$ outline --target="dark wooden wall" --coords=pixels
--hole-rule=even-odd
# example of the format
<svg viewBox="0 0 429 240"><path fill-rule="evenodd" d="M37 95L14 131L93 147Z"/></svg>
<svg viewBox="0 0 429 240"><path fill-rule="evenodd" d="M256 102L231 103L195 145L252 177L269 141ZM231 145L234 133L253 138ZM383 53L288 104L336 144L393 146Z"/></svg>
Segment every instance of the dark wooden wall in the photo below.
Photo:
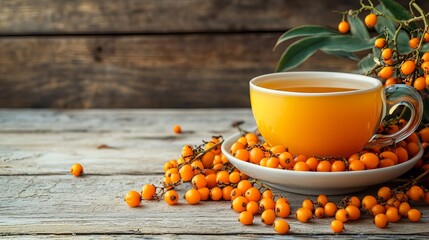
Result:
<svg viewBox="0 0 429 240"><path fill-rule="evenodd" d="M0 107L59 108L83 108L224 107L249 107L248 92L248 81L258 75L273 72L285 44L273 53L272 49L278 37L289 28L305 24L319 24L335 28L341 16L331 11L355 8L359 5L359 0L326 0L322 1L306 0L100 0L1 0L0 5ZM350 71L356 68L356 63L319 53L301 66L298 70L317 70Z"/></svg>

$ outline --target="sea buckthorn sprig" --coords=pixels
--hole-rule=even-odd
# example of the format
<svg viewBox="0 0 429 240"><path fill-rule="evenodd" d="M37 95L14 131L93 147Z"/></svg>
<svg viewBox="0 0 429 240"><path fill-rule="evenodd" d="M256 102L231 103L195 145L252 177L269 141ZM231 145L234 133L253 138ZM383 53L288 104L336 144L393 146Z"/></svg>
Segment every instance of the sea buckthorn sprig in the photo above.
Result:
<svg viewBox="0 0 429 240"><path fill-rule="evenodd" d="M293 28L283 34L275 45L275 49L279 44L295 39L292 43L286 48L277 65L277 71L288 71L298 66L319 50L328 54L357 61L357 67L361 73L378 78L386 86L394 84L406 84L412 86L419 91L424 100L429 97L429 16L428 8L424 10L415 0L409 0L408 6L404 6L394 0L378 0L379 4L371 0L360 0L360 8L334 12L342 15L336 30L324 26L312 25L304 25ZM429 101L424 101L426 115L422 118L424 123L429 123Z"/></svg>
<svg viewBox="0 0 429 240"><path fill-rule="evenodd" d="M249 178L233 166L221 152L219 148L223 141L222 136L213 136L210 141L203 141L203 144L198 146L184 145L178 159L168 161L163 165L164 173L162 185L158 186L148 183L143 185L141 192L130 190L125 197L126 204L132 207L140 207L143 200L162 200L169 205L176 205L182 197L186 203L190 205L197 205L202 201L230 201L232 210L237 213L237 221L246 226L252 225L257 221L265 225L270 225L277 234L288 234L293 227L288 223L305 224L324 218L331 218L330 225L332 232L338 234L346 230L349 222L358 221L363 218L372 218L376 228L388 228L390 223L396 223L402 219L406 219L410 222L419 222L422 216L421 212L416 206L422 203L429 205L429 194L428 185L429 165L426 157L415 167L419 175L415 177L411 177L402 184L394 187L383 185L372 195L367 195L362 198L355 196L347 196L338 203L330 200L327 195L321 194L314 199L306 197L302 200L301 204L293 208L285 195L277 194L266 184L256 179ZM374 154L381 162L385 159L391 159L395 163L405 160L401 154L397 154L395 150L400 147L407 151L407 145L419 140L424 144L429 142L429 128L424 128L394 148L376 148L351 156L354 160L337 157L308 157L301 155L293 155L289 153L287 148L283 146L271 146L261 141L257 133L249 132L239 129L242 135L238 138L236 146L231 148L231 152L248 151L248 161L258 165L266 159L266 166L275 165L279 168L294 170L297 163L306 163L308 167L307 171L317 171L318 167L311 159L316 159L319 164L323 163L319 170L328 170L328 164L332 168L337 161L341 162L350 167L350 162L361 161L365 167L375 165L373 161ZM189 187L183 196L179 195L175 188L183 183ZM242 157L246 155L242 153L234 156ZM401 129L398 121L399 126L395 130Z"/></svg>

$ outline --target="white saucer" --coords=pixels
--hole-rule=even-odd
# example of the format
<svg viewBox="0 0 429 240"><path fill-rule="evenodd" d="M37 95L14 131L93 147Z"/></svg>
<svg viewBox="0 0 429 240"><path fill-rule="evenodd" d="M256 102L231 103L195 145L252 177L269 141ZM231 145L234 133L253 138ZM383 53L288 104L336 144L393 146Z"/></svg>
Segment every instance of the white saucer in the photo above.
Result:
<svg viewBox="0 0 429 240"><path fill-rule="evenodd" d="M230 154L230 147L240 136L239 132L226 139L222 145L222 152L234 166L249 176L253 178L261 180L271 186L285 191L309 195L316 195L320 194L333 195L338 195L360 191L370 186L386 182L393 179L397 178L411 169L423 155L423 149L420 144L420 150L417 155L407 161L390 167L359 171L331 172L307 172L270 168L243 161L236 158Z"/></svg>

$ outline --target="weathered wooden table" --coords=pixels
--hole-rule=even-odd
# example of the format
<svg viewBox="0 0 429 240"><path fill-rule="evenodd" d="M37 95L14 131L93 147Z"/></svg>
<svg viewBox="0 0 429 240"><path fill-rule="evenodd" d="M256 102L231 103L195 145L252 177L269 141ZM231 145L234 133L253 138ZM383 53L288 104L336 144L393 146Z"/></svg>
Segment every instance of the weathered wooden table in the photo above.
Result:
<svg viewBox="0 0 429 240"><path fill-rule="evenodd" d="M14 110L2 109L0 113L0 238L62 238L77 235L84 239L91 238L207 238L285 238L276 234L271 226L265 226L257 216L254 226L244 226L237 222L238 214L231 210L229 202L204 202L194 206L186 204L183 198L178 206L169 206L162 201L143 202L140 208L130 208L123 202L124 195L131 189L140 190L144 183L158 183L162 180L164 162L179 157L182 146L186 144L198 145L212 136L221 134L226 137L236 131L230 126L233 121L242 120L246 122L244 128L255 125L249 109L159 110ZM340 238L416 238L427 239L429 235L429 207L422 204L417 207L424 212L420 223L410 223L405 218L385 229L378 229L372 223L372 218L366 215L356 222L346 223L346 229ZM290 236L304 238L312 237L330 238L335 236L329 226L331 218L319 219L308 224L300 223L291 215L288 220L291 226ZM84 165L85 175L79 178L73 177L68 170L76 161ZM303 199L316 197L282 192L291 200L292 209L296 209ZM174 134L171 127L178 123L186 131L182 134ZM189 184L178 187L179 194L183 195ZM330 199L338 202L345 196L331 196ZM358 194L374 193L376 186ZM112 148L99 148L103 144Z"/></svg>

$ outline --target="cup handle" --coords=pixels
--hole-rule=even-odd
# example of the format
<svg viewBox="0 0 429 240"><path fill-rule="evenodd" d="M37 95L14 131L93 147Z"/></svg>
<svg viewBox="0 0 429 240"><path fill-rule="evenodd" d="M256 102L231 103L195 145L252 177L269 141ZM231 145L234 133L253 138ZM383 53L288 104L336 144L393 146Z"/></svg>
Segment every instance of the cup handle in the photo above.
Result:
<svg viewBox="0 0 429 240"><path fill-rule="evenodd" d="M410 109L411 113L410 118L405 126L398 131L392 134L384 135L386 134L375 134L370 141L371 145L375 143L379 145L385 146L395 144L405 139L417 129L421 121L423 113L423 104L421 95L417 92L414 88L404 84L396 84L389 86L384 89L386 99L385 102L385 109L382 116L381 120L387 116L387 113L392 114L396 109L398 107L402 105Z"/></svg>

